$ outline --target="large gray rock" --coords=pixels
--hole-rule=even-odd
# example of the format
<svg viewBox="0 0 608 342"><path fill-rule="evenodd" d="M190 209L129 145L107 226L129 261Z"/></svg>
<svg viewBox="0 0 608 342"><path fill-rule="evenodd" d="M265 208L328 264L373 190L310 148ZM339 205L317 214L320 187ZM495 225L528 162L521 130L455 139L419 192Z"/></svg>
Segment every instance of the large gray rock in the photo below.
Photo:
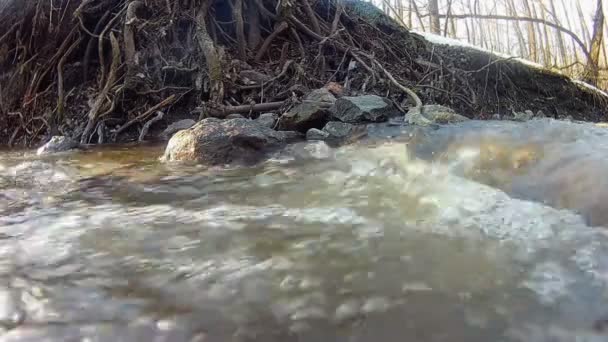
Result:
<svg viewBox="0 0 608 342"><path fill-rule="evenodd" d="M323 132L327 133L330 139L343 139L347 138L352 135L355 131L356 126L348 123L338 122L330 122L323 128Z"/></svg>
<svg viewBox="0 0 608 342"><path fill-rule="evenodd" d="M327 104L320 102L304 102L299 104L280 117L278 126L279 130L297 131L304 133L313 128L322 128L327 122L331 114L329 110L329 106Z"/></svg>
<svg viewBox="0 0 608 342"><path fill-rule="evenodd" d="M274 113L265 113L260 115L256 120L255 118L255 122L265 127L270 128L274 128L277 120L278 120L278 114Z"/></svg>
<svg viewBox="0 0 608 342"><path fill-rule="evenodd" d="M176 132L186 129L190 128L196 124L196 121L195 121L191 119L183 119L185 120L180 120L171 124L161 133L161 137L167 140L171 138Z"/></svg>
<svg viewBox="0 0 608 342"><path fill-rule="evenodd" d="M350 123L373 122L385 122L388 118L399 115L400 113L389 100L375 95L363 95L365 96L349 97L343 97L337 100L332 108L332 113L334 117L343 122Z"/></svg>
<svg viewBox="0 0 608 342"><path fill-rule="evenodd" d="M410 124L424 126L436 124L447 124L468 121L468 118L456 113L455 111L447 107L439 105L427 105L420 108L413 108L406 114L405 121Z"/></svg>
<svg viewBox="0 0 608 342"><path fill-rule="evenodd" d="M321 129L329 120L331 113L329 109L336 101L335 97L327 88L321 88L312 91L303 98L303 103L296 106L283 115L279 121L279 130L292 130L304 133L313 128Z"/></svg>
<svg viewBox="0 0 608 342"><path fill-rule="evenodd" d="M300 133L287 131L279 132L263 126L252 120L242 119L221 120L214 118L206 118L189 129L178 132L171 138L161 159L165 161L193 161L209 165L217 165L233 163L251 163L259 161L269 149L281 147L288 143L302 139Z"/></svg>
<svg viewBox="0 0 608 342"><path fill-rule="evenodd" d="M67 151L76 148L79 144L75 141L67 137L63 136L53 136L47 143L40 147L37 151L37 155L44 155L61 152Z"/></svg>

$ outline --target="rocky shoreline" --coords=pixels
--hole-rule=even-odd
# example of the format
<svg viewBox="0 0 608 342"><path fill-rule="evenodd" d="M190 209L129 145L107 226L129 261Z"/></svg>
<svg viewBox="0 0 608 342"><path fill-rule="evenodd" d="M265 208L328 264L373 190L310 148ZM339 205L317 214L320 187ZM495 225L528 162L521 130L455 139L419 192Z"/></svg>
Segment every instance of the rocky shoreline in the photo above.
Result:
<svg viewBox="0 0 608 342"><path fill-rule="evenodd" d="M190 119L183 119L171 123L162 131L155 133L155 139L167 141L166 149L160 160L164 162L194 162L209 166L232 164L253 164L261 160L271 152L300 141L323 141L334 146L352 143L367 136L368 125L383 123L393 126L417 126L433 128L443 124L459 123L470 119L465 116L457 113L450 108L439 105L427 105L405 112L389 99L374 95L346 96L340 85L333 83L325 87L314 90L302 98L302 101L282 115L272 112L263 113L254 118L247 118L239 114L232 114L223 119L208 117L197 121ZM46 155L86 147L66 136L54 136L37 150L37 155ZM545 117L541 110L536 114L529 110L524 112L514 112L512 116L503 117L496 115L492 119L499 120L527 121L531 119Z"/></svg>

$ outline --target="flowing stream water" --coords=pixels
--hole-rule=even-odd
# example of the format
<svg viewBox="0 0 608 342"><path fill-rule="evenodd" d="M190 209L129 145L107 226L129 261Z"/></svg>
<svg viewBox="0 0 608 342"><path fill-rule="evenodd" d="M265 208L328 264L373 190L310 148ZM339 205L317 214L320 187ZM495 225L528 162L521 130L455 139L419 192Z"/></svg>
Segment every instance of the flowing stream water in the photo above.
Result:
<svg viewBox="0 0 608 342"><path fill-rule="evenodd" d="M469 342L504 341L608 341L608 318L608 223L608 129L588 124L538 120L523 123L474 121L433 130L370 125L369 140L335 149L319 142L294 144L257 166L242 168L205 168L193 165L159 163L162 146L130 146L108 147L41 158L30 152L0 151L0 341L357 341L465 341Z"/></svg>

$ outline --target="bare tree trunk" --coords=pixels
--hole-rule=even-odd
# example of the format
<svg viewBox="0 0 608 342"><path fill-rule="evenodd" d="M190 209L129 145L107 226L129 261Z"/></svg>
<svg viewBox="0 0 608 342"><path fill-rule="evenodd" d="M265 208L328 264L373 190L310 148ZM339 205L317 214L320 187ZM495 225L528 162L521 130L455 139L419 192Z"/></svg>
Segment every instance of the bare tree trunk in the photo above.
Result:
<svg viewBox="0 0 608 342"><path fill-rule="evenodd" d="M544 60L545 66L550 67L552 64L552 48L551 41L549 38L549 31L548 26L544 25L542 25L543 30L544 42ZM542 3L540 5L541 18L546 21L547 19L547 14L545 9Z"/></svg>
<svg viewBox="0 0 608 342"><path fill-rule="evenodd" d="M579 21L581 26L582 36L584 41L587 42L591 42L591 38L589 29L586 23L584 12L580 4L580 1L576 0L578 1L575 1L577 10L579 17Z"/></svg>
<svg viewBox="0 0 608 342"><path fill-rule="evenodd" d="M409 0L408 3L408 27L412 28L413 22L413 7L412 2L415 0Z"/></svg>
<svg viewBox="0 0 608 342"><path fill-rule="evenodd" d="M439 15L439 11L438 0L429 0L428 7L429 5L430 21L431 32L437 34L441 34L440 20Z"/></svg>
<svg viewBox="0 0 608 342"><path fill-rule="evenodd" d="M485 37L484 28L483 24L479 18L476 18L478 23L479 40L479 44L483 47L488 48L487 42ZM479 0L475 0L472 10L473 9L473 14L477 15L481 13L479 6Z"/></svg>
<svg viewBox="0 0 608 342"><path fill-rule="evenodd" d="M420 25L422 31L426 31L426 29L419 9L417 5L416 0L411 0L411 2L410 2L412 5L415 13Z"/></svg>
<svg viewBox="0 0 608 342"><path fill-rule="evenodd" d="M472 40L470 40L475 46L477 43L477 37L475 25L475 20L474 18L470 18L470 25ZM468 2L468 6L469 10L474 11L471 1L472 0L467 0Z"/></svg>
<svg viewBox="0 0 608 342"><path fill-rule="evenodd" d="M599 76L599 61L601 49L603 42L604 23L605 19L603 9L603 0L597 0L596 10L594 19L593 32L593 36L591 40L591 44L590 55L586 67L584 79L588 82L594 85L597 85Z"/></svg>
<svg viewBox="0 0 608 342"><path fill-rule="evenodd" d="M528 26L527 31L528 29L529 58L533 61L538 62L537 46L535 28L534 23L530 22L527 26ZM523 0L524 7L525 11L527 17L532 17L532 12L531 7L528 0Z"/></svg>
<svg viewBox="0 0 608 342"><path fill-rule="evenodd" d="M567 23L569 29L574 29L574 25L571 18L569 9L566 4L567 3L565 2L569 0L561 0L561 3L564 10L564 13ZM578 51L575 45L571 45L572 51L572 60L576 62L577 60L578 62Z"/></svg>
<svg viewBox="0 0 608 342"><path fill-rule="evenodd" d="M564 42L563 35L560 31L556 30L554 30L554 34L555 34L561 58L561 64L562 62L564 66L568 64L568 58L566 48ZM555 0L549 0L549 3L551 7L551 11L552 13L553 19L557 24L561 25L561 23L557 14L557 12L555 4Z"/></svg>

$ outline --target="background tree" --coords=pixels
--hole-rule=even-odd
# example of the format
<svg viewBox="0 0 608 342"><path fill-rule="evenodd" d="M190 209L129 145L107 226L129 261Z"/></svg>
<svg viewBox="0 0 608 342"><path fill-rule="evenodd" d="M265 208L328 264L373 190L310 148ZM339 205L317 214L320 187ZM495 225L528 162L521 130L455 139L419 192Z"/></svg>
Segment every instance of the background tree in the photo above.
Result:
<svg viewBox="0 0 608 342"><path fill-rule="evenodd" d="M414 18L407 21L407 25L414 29L452 37L489 49L525 58L602 88L608 90L608 65L606 59L607 44L604 37L608 32L602 0L498 0L494 1L472 0L367 0L378 4L389 2L394 6L403 9L402 17Z"/></svg>

